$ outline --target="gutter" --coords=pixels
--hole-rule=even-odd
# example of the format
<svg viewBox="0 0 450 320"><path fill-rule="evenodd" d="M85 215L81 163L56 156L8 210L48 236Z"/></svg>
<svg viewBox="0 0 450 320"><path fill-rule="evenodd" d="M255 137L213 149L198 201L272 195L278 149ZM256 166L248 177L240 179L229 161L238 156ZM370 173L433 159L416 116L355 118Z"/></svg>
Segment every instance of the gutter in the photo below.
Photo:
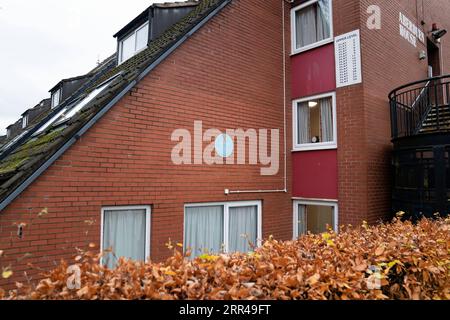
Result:
<svg viewBox="0 0 450 320"><path fill-rule="evenodd" d="M45 171L80 138L85 133L117 103L121 99L138 83L154 69L175 50L182 45L185 41L210 20L219 12L233 0L226 0L213 10L202 20L173 45L165 51L152 63L142 72L123 90L117 95L87 123L50 158L29 177L23 182L6 198L0 203L0 212L4 209L41 175Z"/></svg>

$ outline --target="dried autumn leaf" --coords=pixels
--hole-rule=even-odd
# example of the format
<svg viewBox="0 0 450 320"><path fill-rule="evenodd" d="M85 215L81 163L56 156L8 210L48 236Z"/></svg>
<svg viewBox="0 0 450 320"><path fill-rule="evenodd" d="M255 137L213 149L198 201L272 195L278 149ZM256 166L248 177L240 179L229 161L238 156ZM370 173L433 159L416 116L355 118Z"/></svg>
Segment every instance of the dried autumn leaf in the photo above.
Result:
<svg viewBox="0 0 450 320"><path fill-rule="evenodd" d="M13 274L13 271L8 267L6 268L4 268L2 272L2 278L6 279L10 278Z"/></svg>
<svg viewBox="0 0 450 320"><path fill-rule="evenodd" d="M385 247L383 246L378 247L375 251L375 255L377 256L380 256L384 253L385 249Z"/></svg>
<svg viewBox="0 0 450 320"><path fill-rule="evenodd" d="M366 263L362 263L358 265L353 268L356 271L363 272L367 270L368 269L368 265Z"/></svg>
<svg viewBox="0 0 450 320"><path fill-rule="evenodd" d="M317 273L307 279L307 281L311 286L316 284L320 279L320 274Z"/></svg>

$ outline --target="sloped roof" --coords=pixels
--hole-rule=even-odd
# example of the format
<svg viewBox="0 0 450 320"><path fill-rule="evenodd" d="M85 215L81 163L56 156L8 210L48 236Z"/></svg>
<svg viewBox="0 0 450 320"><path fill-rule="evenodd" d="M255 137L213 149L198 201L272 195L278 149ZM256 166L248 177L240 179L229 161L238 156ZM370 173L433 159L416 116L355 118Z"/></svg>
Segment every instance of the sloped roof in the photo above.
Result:
<svg viewBox="0 0 450 320"><path fill-rule="evenodd" d="M144 77L168 55L180 45L192 34L232 0L202 0L191 12L156 39L148 44L148 48L106 73L92 85L81 95L80 99L86 96L104 82L112 77L117 76L100 94L67 122L60 126L51 126L38 136L30 137L5 158L0 161L0 210L2 210L12 201L43 172L101 117L111 108Z"/></svg>
<svg viewBox="0 0 450 320"><path fill-rule="evenodd" d="M86 74L89 75L89 80L82 85L76 90L62 101L56 108L47 108L45 104L46 101L50 104L50 99L41 101L45 103L40 114L32 118L27 128L22 128L22 119L20 119L14 124L10 125L7 129L10 128L12 132L11 137L8 137L3 146L0 147L0 163L19 146L26 142L28 138L38 130L40 126L51 118L67 105L76 100L85 93L85 91L95 84L100 77L116 66L116 55L114 54L106 59L93 69ZM29 111L34 109L30 109L25 112L25 115Z"/></svg>

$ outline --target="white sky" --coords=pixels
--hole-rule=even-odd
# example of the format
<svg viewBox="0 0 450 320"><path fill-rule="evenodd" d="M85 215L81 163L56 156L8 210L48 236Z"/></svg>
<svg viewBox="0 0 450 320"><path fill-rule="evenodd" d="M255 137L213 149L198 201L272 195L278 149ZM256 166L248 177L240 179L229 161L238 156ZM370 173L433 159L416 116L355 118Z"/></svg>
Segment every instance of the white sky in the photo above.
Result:
<svg viewBox="0 0 450 320"><path fill-rule="evenodd" d="M112 54L116 49L116 42L112 36L124 26L154 2L174 2L169 0L154 1L146 0L135 0L129 1L115 0L0 0L0 135L5 134L7 126L18 120L23 112L39 103L42 99L50 97L48 91L62 79L82 75L86 73L95 67L97 60L103 60Z"/></svg>

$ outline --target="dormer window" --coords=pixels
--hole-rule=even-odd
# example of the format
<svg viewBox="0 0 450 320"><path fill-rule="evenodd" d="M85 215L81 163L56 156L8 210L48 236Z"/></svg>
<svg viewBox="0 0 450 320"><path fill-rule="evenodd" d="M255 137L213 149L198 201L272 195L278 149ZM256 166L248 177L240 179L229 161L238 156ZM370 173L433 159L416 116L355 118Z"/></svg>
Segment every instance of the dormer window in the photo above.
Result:
<svg viewBox="0 0 450 320"><path fill-rule="evenodd" d="M333 29L332 8L332 4L331 0L310 0L292 9L291 13L292 45L292 53L294 54L302 52L328 43L333 42Z"/></svg>
<svg viewBox="0 0 450 320"><path fill-rule="evenodd" d="M61 89L56 90L58 91L53 92L52 96L51 97L51 107L54 108L60 104L61 96Z"/></svg>
<svg viewBox="0 0 450 320"><path fill-rule="evenodd" d="M22 123L22 129L24 129L28 126L29 120L29 116L30 115L26 114L24 116L23 114Z"/></svg>
<svg viewBox="0 0 450 320"><path fill-rule="evenodd" d="M149 23L147 22L138 28L125 38L124 40L120 41L119 48L119 64L122 63L135 55L147 47L148 43L149 33Z"/></svg>

